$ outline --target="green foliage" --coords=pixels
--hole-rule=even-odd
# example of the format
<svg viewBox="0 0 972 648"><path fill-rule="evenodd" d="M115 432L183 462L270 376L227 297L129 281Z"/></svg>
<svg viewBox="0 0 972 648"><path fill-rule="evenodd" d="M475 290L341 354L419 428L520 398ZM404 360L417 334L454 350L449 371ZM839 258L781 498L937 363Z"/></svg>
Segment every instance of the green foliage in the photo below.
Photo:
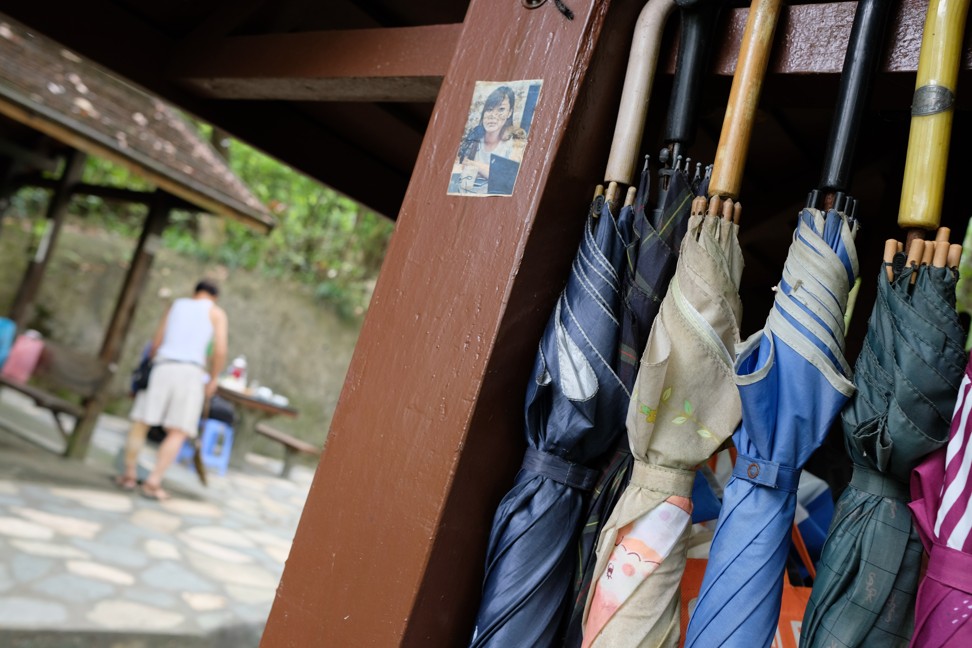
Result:
<svg viewBox="0 0 972 648"><path fill-rule="evenodd" d="M272 277L291 277L311 287L316 296L329 304L340 314L349 318L359 318L364 312L394 226L391 221L242 143L231 139L229 153L230 167L278 219L278 226L268 235L262 235L234 221L222 219L220 236L200 236L198 214L174 211L163 238L166 247L208 263L260 271ZM89 196L72 200L72 211L85 216L90 223L130 236L138 235L146 206L111 202ZM148 191L153 189L143 178L108 160L88 158L82 179L87 183ZM42 214L49 193L43 190L24 190L15 197L14 209L22 214ZM200 125L201 136L208 138L212 128Z"/></svg>

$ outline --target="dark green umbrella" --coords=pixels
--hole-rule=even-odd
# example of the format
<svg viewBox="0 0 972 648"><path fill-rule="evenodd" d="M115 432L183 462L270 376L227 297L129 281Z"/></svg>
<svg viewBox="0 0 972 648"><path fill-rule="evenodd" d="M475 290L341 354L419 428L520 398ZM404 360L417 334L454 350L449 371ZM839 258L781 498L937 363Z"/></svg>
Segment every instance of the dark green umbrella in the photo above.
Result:
<svg viewBox="0 0 972 648"><path fill-rule="evenodd" d="M903 646L910 640L914 626L915 599L921 567L922 547L908 507L910 474L924 456L945 444L957 391L964 370L963 333L955 308L955 273L947 266L948 242L924 243L920 235L911 244L906 258L895 241L888 241L875 304L863 349L856 365L856 394L842 413L845 443L854 467L853 479L838 501L802 626L802 646ZM932 195L941 196L947 152L948 129L932 134L924 129L951 124L946 108L928 100L956 87L942 69L953 65L947 52L959 53L965 17L954 12L962 3L933 1L927 16L913 110L912 129L902 189L899 226L935 229L939 218ZM866 0L857 11L887 14L887 0ZM876 65L881 48L871 47L869 56Z"/></svg>
<svg viewBox="0 0 972 648"><path fill-rule="evenodd" d="M852 481L837 502L834 519L817 569L818 574L804 619L801 646L868 646L903 645L910 639L914 623L914 607L923 551L908 508L910 472L925 455L946 443L956 393L964 372L963 331L953 304L956 273L950 268L927 266L903 267L904 255L899 253L890 282L883 267L880 273L877 298L869 323L864 346L856 365L855 395L842 413L846 447L855 467Z"/></svg>

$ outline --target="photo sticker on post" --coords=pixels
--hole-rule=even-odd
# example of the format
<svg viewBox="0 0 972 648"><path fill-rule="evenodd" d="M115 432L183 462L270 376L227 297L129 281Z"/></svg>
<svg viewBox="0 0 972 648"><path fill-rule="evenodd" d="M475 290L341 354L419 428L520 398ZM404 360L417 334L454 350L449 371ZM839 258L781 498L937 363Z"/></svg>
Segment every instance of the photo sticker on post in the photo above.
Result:
<svg viewBox="0 0 972 648"><path fill-rule="evenodd" d="M454 163L447 194L466 196L508 196L512 194L527 142L542 83L541 79L503 82L478 81L475 86L467 120Z"/></svg>

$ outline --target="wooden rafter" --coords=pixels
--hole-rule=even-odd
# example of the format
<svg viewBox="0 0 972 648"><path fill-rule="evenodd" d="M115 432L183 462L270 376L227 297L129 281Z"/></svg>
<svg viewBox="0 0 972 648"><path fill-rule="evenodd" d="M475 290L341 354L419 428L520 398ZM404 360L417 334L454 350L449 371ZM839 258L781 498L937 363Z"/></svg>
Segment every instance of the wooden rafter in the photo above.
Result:
<svg viewBox="0 0 972 648"><path fill-rule="evenodd" d="M330 101L367 101L430 102L435 100L441 83L455 52L462 24L393 28L345 30L227 37L185 53L170 72L172 78L191 87L204 96L223 99L258 99Z"/></svg>

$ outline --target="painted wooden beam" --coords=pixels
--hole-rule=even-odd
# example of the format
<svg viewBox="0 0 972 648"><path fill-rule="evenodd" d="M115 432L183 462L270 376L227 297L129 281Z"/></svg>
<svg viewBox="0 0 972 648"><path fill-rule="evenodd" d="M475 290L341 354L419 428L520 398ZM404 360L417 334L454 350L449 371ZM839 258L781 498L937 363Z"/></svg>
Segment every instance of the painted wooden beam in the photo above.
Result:
<svg viewBox="0 0 972 648"><path fill-rule="evenodd" d="M571 2L575 20L566 20L550 2L531 12L517 0L471 0L461 40L473 44L455 58L446 73L436 105L360 337L262 641L263 648L297 646L466 646L481 590L483 557L495 506L510 487L523 456L523 399L541 333L568 273L596 183L601 181L619 101L623 67L641 0ZM519 175L512 197L456 197L446 193L477 80L497 81L544 80Z"/></svg>
<svg viewBox="0 0 972 648"><path fill-rule="evenodd" d="M443 77L455 52L462 24L392 28L343 30L225 37L184 52L170 71L171 78L189 86L201 95L209 98L312 101L431 102L435 100Z"/></svg>

